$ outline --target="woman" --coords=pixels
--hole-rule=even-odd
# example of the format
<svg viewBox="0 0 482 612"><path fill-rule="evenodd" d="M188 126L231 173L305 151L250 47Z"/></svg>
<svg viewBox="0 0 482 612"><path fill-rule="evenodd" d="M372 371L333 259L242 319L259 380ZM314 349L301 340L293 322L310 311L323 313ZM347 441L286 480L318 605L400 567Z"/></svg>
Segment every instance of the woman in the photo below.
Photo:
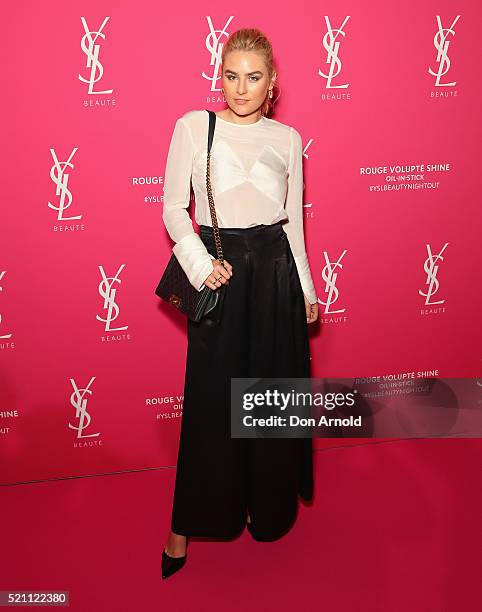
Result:
<svg viewBox="0 0 482 612"><path fill-rule="evenodd" d="M211 183L225 265L217 259L206 187L206 156L209 113L204 110L189 111L177 120L170 145L165 174L163 220L174 244L173 251L194 287L216 289L226 284L220 320L210 314L198 323L188 320L188 341L183 410L170 534L162 555L162 575L164 579L185 564L187 537L234 538L247 526L254 539L269 542L282 536L295 520L298 495L309 502L313 492L311 439L243 439L230 437L230 377L310 377L310 361L307 325L318 318L317 298L306 254L303 231L303 182L301 137L295 129L266 116L271 110L276 77L271 45L262 31L244 28L230 35L222 54L222 90L229 108L217 113L211 153ZM195 218L201 233L195 233L188 211L191 179L196 199Z"/></svg>

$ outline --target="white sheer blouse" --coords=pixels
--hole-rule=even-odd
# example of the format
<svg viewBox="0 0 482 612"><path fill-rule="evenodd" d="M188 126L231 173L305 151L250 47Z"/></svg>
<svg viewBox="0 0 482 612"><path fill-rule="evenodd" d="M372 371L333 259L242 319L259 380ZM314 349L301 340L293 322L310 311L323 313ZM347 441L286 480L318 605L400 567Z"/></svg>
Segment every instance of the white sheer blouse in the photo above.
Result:
<svg viewBox="0 0 482 612"><path fill-rule="evenodd" d="M245 125L232 123L217 116L211 152L211 184L219 228L245 228L261 224L271 224L287 219L282 226L287 235L305 296L312 305L317 299L305 247L303 228L303 190L302 141L299 132L291 126L262 116L257 122ZM187 209L190 202L190 190L192 182L195 199L195 220L198 225L212 225L206 186L206 168L207 140L209 116L206 110L192 110L177 119L172 136L166 164L164 183L164 198L162 218L170 237L175 243L172 250L193 286L202 291L204 281L212 271L212 259L200 237L195 231Z"/></svg>

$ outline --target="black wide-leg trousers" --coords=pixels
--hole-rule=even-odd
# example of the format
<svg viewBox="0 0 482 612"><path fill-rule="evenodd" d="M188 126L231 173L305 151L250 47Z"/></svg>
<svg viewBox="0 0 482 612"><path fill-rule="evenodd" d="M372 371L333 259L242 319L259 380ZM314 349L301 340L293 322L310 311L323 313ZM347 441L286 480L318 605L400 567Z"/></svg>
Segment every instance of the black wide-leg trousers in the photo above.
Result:
<svg viewBox="0 0 482 612"><path fill-rule="evenodd" d="M272 225L259 225L247 228L219 228L224 258L233 266L233 275L226 287L221 319L217 320L217 308L199 322L188 321L188 338L183 407L172 515L171 530L177 534L213 538L233 538L243 530L248 512L257 539L269 541L277 539L287 532L296 518L298 495L307 501L312 500L313 490L312 438L278 438L246 439L230 437L230 377L310 377L310 358L304 297L292 252L281 221ZM200 235L209 252L216 257L212 227L200 225Z"/></svg>

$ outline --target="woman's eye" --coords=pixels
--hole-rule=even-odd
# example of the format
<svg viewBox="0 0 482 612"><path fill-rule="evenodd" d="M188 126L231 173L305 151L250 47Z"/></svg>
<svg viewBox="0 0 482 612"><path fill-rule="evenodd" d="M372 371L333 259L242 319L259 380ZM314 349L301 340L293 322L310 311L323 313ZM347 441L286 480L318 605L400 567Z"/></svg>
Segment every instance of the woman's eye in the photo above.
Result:
<svg viewBox="0 0 482 612"><path fill-rule="evenodd" d="M228 80L232 80L236 78L234 75L228 75L227 78ZM258 81L260 77L254 76L253 76L249 78L253 80L255 81Z"/></svg>

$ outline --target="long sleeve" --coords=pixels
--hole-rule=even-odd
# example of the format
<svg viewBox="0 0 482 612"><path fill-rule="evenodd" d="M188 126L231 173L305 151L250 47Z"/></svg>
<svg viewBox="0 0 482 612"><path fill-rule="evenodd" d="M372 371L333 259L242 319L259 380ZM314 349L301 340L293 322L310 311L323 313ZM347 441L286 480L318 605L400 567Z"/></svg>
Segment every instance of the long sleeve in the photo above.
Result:
<svg viewBox="0 0 482 612"><path fill-rule="evenodd" d="M289 220L282 225L287 235L301 282L302 289L310 304L317 303L317 297L309 266L305 245L303 226L303 191L302 140L298 131L291 127L290 132L291 139L288 184L288 189L285 207Z"/></svg>
<svg viewBox="0 0 482 612"><path fill-rule="evenodd" d="M203 282L213 270L212 262L214 258L207 250L199 235L195 232L190 215L187 210L190 200L191 179L194 147L191 133L184 119L180 117L176 122L172 136L166 164L164 183L164 200L162 218L171 239L176 243L172 250L192 285L200 292L204 287Z"/></svg>

